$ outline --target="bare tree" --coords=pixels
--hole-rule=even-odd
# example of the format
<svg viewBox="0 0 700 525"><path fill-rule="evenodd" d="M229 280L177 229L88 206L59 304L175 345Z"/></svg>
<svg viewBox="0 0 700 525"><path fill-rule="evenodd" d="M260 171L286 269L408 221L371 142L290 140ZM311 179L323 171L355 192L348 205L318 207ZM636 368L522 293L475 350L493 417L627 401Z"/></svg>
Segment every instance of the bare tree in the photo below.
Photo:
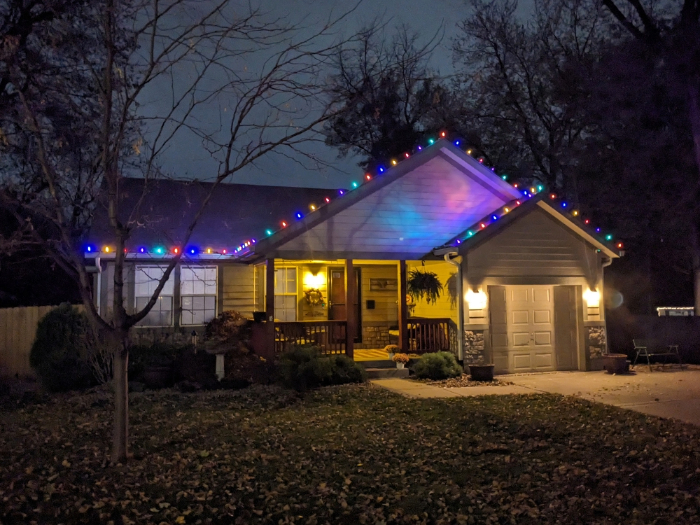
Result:
<svg viewBox="0 0 700 525"><path fill-rule="evenodd" d="M464 106L462 127L477 136L470 140L480 148L491 165L501 165L502 169L518 169L522 178L537 180L566 192L570 199L578 199L575 163L577 148L588 130L585 117L586 105L582 90L591 65L605 40L601 8L587 0L535 0L533 15L524 20L516 11L517 0L501 0L494 2L471 0L472 14L459 24L462 33L454 42L454 62L459 71L459 90Z"/></svg>
<svg viewBox="0 0 700 525"><path fill-rule="evenodd" d="M323 68L339 48L338 27L354 8L324 21L318 29L288 26L257 8L222 0L12 0L0 9L0 145L3 149L0 196L2 205L17 220L14 234L3 239L3 249L10 251L39 244L77 283L91 325L100 332L114 358L115 411L112 462L125 462L128 450L128 386L129 330L150 312L182 254L171 258L146 306L131 312L124 300L125 246L138 218L140 201L131 209L124 209L119 189L124 176L140 176L147 182L160 178L159 163L170 144L184 133L196 138L218 162L218 170L208 177L214 183L183 236L186 244L218 184L270 153L305 155L303 144L314 139L318 125L328 118L332 108L325 109ZM100 315L93 300L92 279L83 256L83 238L100 203L104 201L114 248L114 293L110 317ZM198 118L198 110L216 103L223 107L214 127ZM151 89L158 92L158 103L144 104Z"/></svg>

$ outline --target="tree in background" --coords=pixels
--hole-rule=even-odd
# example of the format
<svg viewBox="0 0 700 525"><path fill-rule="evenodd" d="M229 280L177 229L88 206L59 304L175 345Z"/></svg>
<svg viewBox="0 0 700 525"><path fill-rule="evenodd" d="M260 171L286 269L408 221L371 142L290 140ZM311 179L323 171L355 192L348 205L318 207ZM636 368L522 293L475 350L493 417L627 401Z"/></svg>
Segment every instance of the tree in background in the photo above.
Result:
<svg viewBox="0 0 700 525"><path fill-rule="evenodd" d="M311 33L270 19L252 5L242 9L228 1L164 0L11 0L0 4L0 206L15 220L11 233L2 235L2 249L10 254L29 247L38 247L75 280L90 323L114 354L115 417L112 462L125 462L128 450L128 387L129 331L151 311L182 253L171 258L145 307L135 311L124 301L125 246L136 224L141 200L131 209L124 209L119 189L124 176L142 176L146 192L151 182L164 176L158 169L160 157L175 138L187 133L218 161L219 171L210 175L212 193L220 183L262 157L279 151L304 153L303 145L330 113L320 110L325 91L323 68L341 46L334 34L346 14L328 20ZM113 304L109 316L97 311L93 298L92 279L83 256L83 239L97 210L108 215L114 256ZM211 104L220 105L215 124L199 117L198 111ZM207 195L181 240L186 244L212 194Z"/></svg>
<svg viewBox="0 0 700 525"><path fill-rule="evenodd" d="M417 36L404 27L390 40L384 36L385 27L374 24L361 32L360 38L339 51L334 60L335 73L331 80L331 105L338 107L338 113L325 123L326 144L337 147L342 157L350 153L362 156L360 165L366 169L386 159L411 150L424 134L435 130L430 128L435 119L433 115L442 105L446 90L436 72L430 70L428 63L432 52L439 41L438 33L424 45L417 45Z"/></svg>
<svg viewBox="0 0 700 525"><path fill-rule="evenodd" d="M636 0L601 0L603 4L633 39L637 45L629 45L623 59L626 64L637 63L639 69L645 68L646 75L638 79L655 89L656 97L645 105L643 116L650 121L659 121L659 116L670 104L673 110L671 118L661 119L662 137L670 130L676 130L673 146L666 151L666 158L661 167L663 172L670 174L676 172L677 177L665 177L676 182L675 199L660 219L678 226L676 232L688 241L694 287L695 307L696 315L700 315L700 210L696 204L700 191L700 0L685 0L664 5ZM687 154L690 150L692 156L690 161Z"/></svg>
<svg viewBox="0 0 700 525"><path fill-rule="evenodd" d="M543 182L548 188L563 191L571 201L578 202L577 158L582 140L589 131L586 115L585 82L605 42L601 9L595 3L584 0L535 0L532 16L523 20L516 12L517 0L505 0L494 2L471 0L471 15L459 24L461 33L454 43L454 60L459 82L456 88L464 105L462 128L476 136L471 140L490 163L520 179Z"/></svg>

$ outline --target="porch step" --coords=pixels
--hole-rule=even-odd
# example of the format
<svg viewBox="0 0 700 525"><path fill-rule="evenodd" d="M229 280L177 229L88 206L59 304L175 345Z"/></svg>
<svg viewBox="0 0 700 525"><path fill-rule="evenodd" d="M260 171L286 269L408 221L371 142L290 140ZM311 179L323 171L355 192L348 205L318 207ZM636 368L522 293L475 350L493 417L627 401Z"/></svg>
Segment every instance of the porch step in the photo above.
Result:
<svg viewBox="0 0 700 525"><path fill-rule="evenodd" d="M367 369L372 368L396 368L396 364L392 361L387 359L385 360L367 360L357 361L357 363L361 365Z"/></svg>
<svg viewBox="0 0 700 525"><path fill-rule="evenodd" d="M405 368L403 369L399 369L395 368L367 368L366 370L368 379L393 378L405 378L409 377L409 369Z"/></svg>

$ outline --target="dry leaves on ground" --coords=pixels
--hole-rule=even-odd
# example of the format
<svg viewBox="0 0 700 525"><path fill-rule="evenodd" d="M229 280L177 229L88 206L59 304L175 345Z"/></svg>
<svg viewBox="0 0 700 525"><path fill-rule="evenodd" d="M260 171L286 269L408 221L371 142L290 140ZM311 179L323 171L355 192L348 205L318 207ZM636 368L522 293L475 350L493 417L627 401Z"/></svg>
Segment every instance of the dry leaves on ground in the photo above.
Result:
<svg viewBox="0 0 700 525"><path fill-rule="evenodd" d="M150 523L313 524L336 523L384 524L579 523L699 523L700 429L577 399L551 395L495 396L441 400L410 400L369 385L326 388L303 397L273 388L254 387L247 390L185 394L166 391L132 395L131 432L134 457L126 466L106 465L112 407L102 394L58 396L41 404L0 408L0 523Z"/></svg>

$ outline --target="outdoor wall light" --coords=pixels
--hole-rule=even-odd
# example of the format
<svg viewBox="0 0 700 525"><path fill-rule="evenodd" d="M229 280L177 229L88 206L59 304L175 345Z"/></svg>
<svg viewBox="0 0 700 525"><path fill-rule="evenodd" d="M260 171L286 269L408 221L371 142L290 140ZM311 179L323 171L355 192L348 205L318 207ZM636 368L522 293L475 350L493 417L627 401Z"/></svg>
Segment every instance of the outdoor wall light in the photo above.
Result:
<svg viewBox="0 0 700 525"><path fill-rule="evenodd" d="M323 287L326 283L326 278L325 273L320 271L315 274L307 270L304 275L303 280L304 288L308 290L309 289L319 289Z"/></svg>
<svg viewBox="0 0 700 525"><path fill-rule="evenodd" d="M588 307L599 307L600 299L600 291L589 289L583 292L583 297L586 302Z"/></svg>
<svg viewBox="0 0 700 525"><path fill-rule="evenodd" d="M485 293L481 290L476 291L469 289L465 295L465 299L468 303L470 310L476 310L485 309L487 302L487 297Z"/></svg>

